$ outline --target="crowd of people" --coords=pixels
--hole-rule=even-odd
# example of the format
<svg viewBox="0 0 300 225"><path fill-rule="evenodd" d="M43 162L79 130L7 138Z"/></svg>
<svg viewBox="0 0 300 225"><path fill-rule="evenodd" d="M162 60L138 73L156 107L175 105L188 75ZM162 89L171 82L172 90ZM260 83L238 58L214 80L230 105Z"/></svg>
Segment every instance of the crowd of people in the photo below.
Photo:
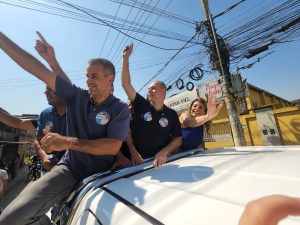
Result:
<svg viewBox="0 0 300 225"><path fill-rule="evenodd" d="M86 71L86 77L87 91L74 85L62 69L56 59L54 48L50 45L40 33L35 48L39 54L49 65L51 70L0 32L0 48L21 67L45 83L46 87L45 94L50 106L41 112L37 121L29 120L22 120L15 118L4 110L0 110L0 121L14 127L30 130L37 130L37 138L34 143L34 147L44 166L49 172L33 183L30 188L16 198L2 213L0 217L0 225L27 224L51 224L50 220L45 214L55 203L61 201L78 182L94 173L143 163L145 159L153 157L153 166L157 167L166 163L168 155L178 151L185 151L200 147L204 149L204 130L209 130L209 121L216 117L224 104L217 104L215 96L208 96L208 103L204 99L198 98L192 101L188 111L178 117L177 112L163 104L166 96L166 85L161 81L154 81L148 88L148 92L146 97L141 96L132 85L129 66L129 59L133 51L133 45L128 45L122 51L123 59L121 78L122 85L128 97L128 105L114 96L115 67L109 60L102 58L90 59ZM53 156L57 160L52 160Z"/></svg>

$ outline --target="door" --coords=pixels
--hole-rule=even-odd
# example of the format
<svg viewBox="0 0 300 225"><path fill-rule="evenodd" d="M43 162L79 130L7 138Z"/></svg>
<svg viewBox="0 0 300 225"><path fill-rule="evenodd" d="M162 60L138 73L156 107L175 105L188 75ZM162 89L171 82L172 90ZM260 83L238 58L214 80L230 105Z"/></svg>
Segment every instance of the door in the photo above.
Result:
<svg viewBox="0 0 300 225"><path fill-rule="evenodd" d="M279 134L277 126L272 109L271 107L268 107L264 108L255 110L257 121L262 139L264 145L281 145L280 135Z"/></svg>

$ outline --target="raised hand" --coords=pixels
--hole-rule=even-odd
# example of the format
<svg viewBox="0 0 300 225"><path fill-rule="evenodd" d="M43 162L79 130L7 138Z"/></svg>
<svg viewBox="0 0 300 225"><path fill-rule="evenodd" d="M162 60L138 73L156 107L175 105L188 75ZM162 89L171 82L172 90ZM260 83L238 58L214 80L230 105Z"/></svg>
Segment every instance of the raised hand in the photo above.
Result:
<svg viewBox="0 0 300 225"><path fill-rule="evenodd" d="M208 96L207 108L207 112L208 118L210 120L216 117L219 113L223 106L223 102L218 105L217 104L216 99L216 95L212 95Z"/></svg>
<svg viewBox="0 0 300 225"><path fill-rule="evenodd" d="M35 48L36 50L43 59L49 64L53 63L55 59L55 53L54 49L46 40L42 35L39 31L36 32L39 37L39 38L36 42Z"/></svg>
<svg viewBox="0 0 300 225"><path fill-rule="evenodd" d="M133 44L129 44L131 45L127 45L123 50L123 57L129 58L129 57L131 54L133 50Z"/></svg>

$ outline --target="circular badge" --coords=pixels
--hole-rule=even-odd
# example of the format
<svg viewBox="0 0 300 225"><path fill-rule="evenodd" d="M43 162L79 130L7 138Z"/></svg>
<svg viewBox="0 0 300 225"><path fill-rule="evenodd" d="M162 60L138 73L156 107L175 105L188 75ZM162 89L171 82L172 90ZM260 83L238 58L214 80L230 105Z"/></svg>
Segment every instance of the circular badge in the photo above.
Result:
<svg viewBox="0 0 300 225"><path fill-rule="evenodd" d="M160 117L159 124L163 127L167 127L168 125L168 119L164 117L162 117L161 119Z"/></svg>
<svg viewBox="0 0 300 225"><path fill-rule="evenodd" d="M48 130L46 131L51 131L53 127L53 125L54 125L52 121L47 121L44 129Z"/></svg>
<svg viewBox="0 0 300 225"><path fill-rule="evenodd" d="M101 125L104 125L108 123L110 119L110 117L109 113L108 113L104 111L100 112L96 115L96 122Z"/></svg>
<svg viewBox="0 0 300 225"><path fill-rule="evenodd" d="M144 114L144 120L149 122L150 121L152 120L152 116L151 112L148 112Z"/></svg>

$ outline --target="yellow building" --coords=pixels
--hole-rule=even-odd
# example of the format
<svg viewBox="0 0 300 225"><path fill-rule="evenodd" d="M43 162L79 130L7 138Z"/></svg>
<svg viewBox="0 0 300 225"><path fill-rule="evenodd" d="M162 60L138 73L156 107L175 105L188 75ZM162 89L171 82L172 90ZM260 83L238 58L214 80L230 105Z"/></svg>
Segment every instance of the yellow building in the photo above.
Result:
<svg viewBox="0 0 300 225"><path fill-rule="evenodd" d="M300 106L296 106L290 102L269 92L250 84L246 84L246 96L244 105L240 102L238 106L240 114L240 121L241 121L247 145L251 146L253 145L257 146L262 145L300 145ZM218 117L213 120L212 130L210 135L206 133L206 147L210 149L212 148L228 146L234 146L232 138L229 138L231 135L229 120L226 106L224 106ZM222 139L218 140L218 137L226 137L226 139Z"/></svg>

